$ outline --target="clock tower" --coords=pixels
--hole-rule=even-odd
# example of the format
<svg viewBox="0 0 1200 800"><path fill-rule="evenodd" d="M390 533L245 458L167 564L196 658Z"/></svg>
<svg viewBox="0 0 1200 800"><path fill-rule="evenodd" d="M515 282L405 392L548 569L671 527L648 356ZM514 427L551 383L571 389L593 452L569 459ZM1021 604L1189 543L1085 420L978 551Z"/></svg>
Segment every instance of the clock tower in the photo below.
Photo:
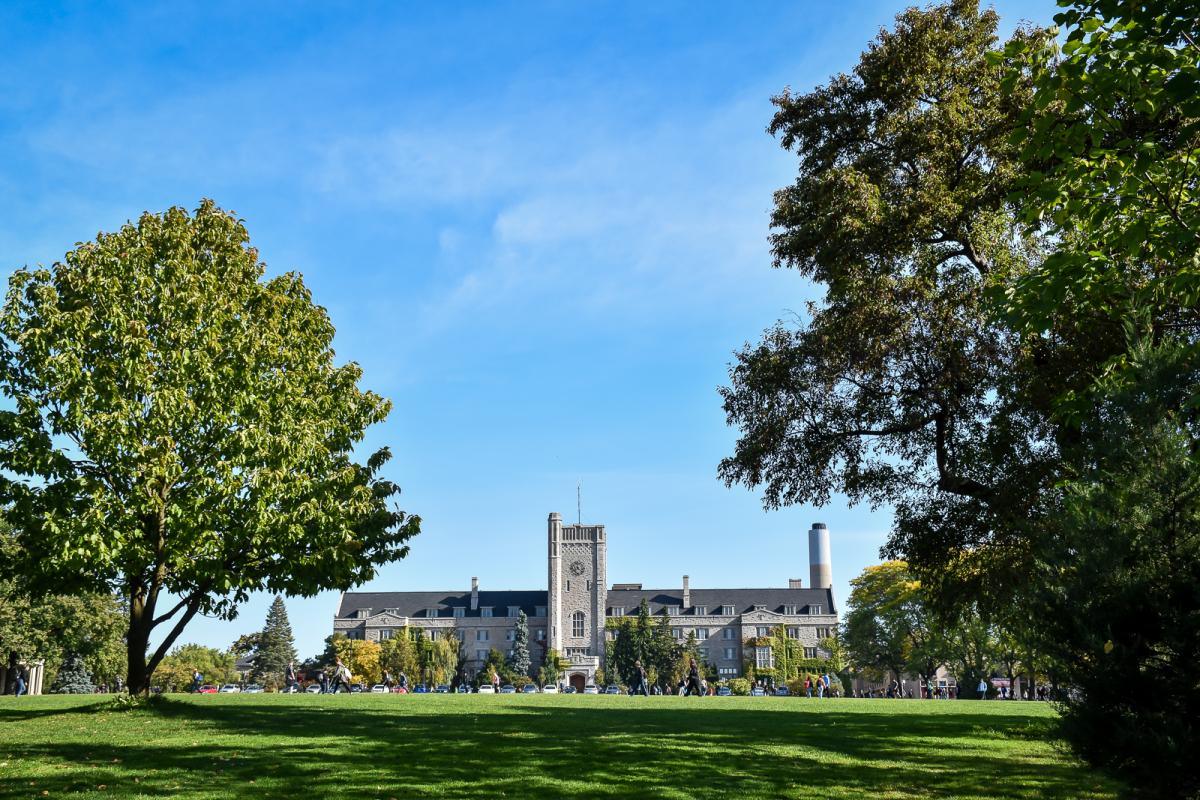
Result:
<svg viewBox="0 0 1200 800"><path fill-rule="evenodd" d="M568 677L573 683L580 679L593 683L604 653L605 607L607 596L606 571L606 538L604 525L563 525L561 515L556 512L548 516L548 647L556 649L569 663Z"/></svg>

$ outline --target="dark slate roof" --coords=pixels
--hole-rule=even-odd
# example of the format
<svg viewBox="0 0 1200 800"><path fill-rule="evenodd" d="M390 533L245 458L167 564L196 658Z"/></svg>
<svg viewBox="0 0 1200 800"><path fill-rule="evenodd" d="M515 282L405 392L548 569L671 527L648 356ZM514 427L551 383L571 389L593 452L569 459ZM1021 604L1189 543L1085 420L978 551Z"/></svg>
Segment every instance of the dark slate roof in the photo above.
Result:
<svg viewBox="0 0 1200 800"><path fill-rule="evenodd" d="M782 613L784 606L797 606L797 613L806 614L810 605L820 605L824 614L836 613L831 589L741 588L737 589L690 589L691 606L707 606L709 614L717 613L721 605L732 605L736 614L742 614L753 610L755 606L764 606L767 611ZM607 595L607 607L625 607L627 615L636 613L643 598L647 600L651 614L655 614L669 606L682 607L682 588L670 589L610 590ZM684 616L692 614L692 608L681 612Z"/></svg>
<svg viewBox="0 0 1200 800"><path fill-rule="evenodd" d="M768 611L783 613L783 606L795 605L799 614L806 614L810 605L821 604L823 613L836 613L832 591L827 589L744 588L740 589L691 589L692 606L707 606L710 614L715 613L723 605L733 605L737 615L750 611L757 605L765 606ZM389 608L401 616L425 618L427 608L439 608L439 616L451 618L453 606L466 608L465 617L479 617L480 611L470 611L470 592L346 592L336 615L340 618L351 618L359 608L370 608L373 615ZM627 615L636 613L643 597L647 599L651 613L657 613L667 606L682 606L682 588L673 589L611 590L607 593L607 608L625 606ZM536 590L511 590L497 591L479 590L479 607L492 606L495 616L505 616L508 606L520 606L528 616L535 616L536 606L547 606L547 592ZM693 611L687 608L682 615L690 615Z"/></svg>
<svg viewBox="0 0 1200 800"><path fill-rule="evenodd" d="M402 616L424 618L428 608L439 608L438 617L453 617L452 607L459 606L466 609L464 617L480 617L480 610L470 610L470 592L427 591L423 592L348 592L343 595L337 614L338 618L351 618L360 608L370 608L373 615L389 609ZM536 606L547 606L547 592L532 590L501 590L497 591L479 590L479 608L491 606L495 616L506 616L508 606L520 606L528 616L535 616Z"/></svg>

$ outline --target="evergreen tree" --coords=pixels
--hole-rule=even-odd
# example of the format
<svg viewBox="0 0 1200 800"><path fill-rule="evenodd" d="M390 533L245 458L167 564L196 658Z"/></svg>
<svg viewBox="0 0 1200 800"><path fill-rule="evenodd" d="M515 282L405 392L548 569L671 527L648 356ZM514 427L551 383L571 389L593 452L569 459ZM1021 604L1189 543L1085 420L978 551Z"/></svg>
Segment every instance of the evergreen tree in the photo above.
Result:
<svg viewBox="0 0 1200 800"><path fill-rule="evenodd" d="M72 652L66 658L56 677L50 693L61 694L92 694L95 690L91 676L85 665L82 657L77 653Z"/></svg>
<svg viewBox="0 0 1200 800"><path fill-rule="evenodd" d="M513 673L517 675L529 676L531 664L528 645L528 630L527 617L523 609L518 614L515 630L512 654L509 660L509 665Z"/></svg>
<svg viewBox="0 0 1200 800"><path fill-rule="evenodd" d="M263 630L259 635L254 660L254 668L256 673L272 676L282 676L290 662L294 662L297 658L292 630L287 615L283 598L277 594L268 612Z"/></svg>
<svg viewBox="0 0 1200 800"><path fill-rule="evenodd" d="M652 663L659 683L665 683L669 686L673 682L674 674L679 655L680 647L672 637L668 618L664 615L659 617L658 622L654 630L647 656L643 663Z"/></svg>

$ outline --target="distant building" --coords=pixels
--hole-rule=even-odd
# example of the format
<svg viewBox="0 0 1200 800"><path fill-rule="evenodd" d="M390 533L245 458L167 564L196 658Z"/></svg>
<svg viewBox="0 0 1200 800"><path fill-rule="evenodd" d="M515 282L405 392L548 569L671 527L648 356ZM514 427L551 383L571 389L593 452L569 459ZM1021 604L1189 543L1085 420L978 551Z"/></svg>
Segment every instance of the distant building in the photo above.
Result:
<svg viewBox="0 0 1200 800"><path fill-rule="evenodd" d="M644 598L652 614L670 617L673 636L681 642L692 632L706 661L716 667L722 678L740 676L745 660L762 667L773 667L770 647L752 648L745 642L783 627L789 636L801 642L807 656L818 657L818 641L831 634L836 624L828 528L817 522L809 533L810 577L818 583L805 589L799 579L791 579L787 588L692 589L686 574L676 589L644 589L641 584L607 584L605 527L601 525L564 525L558 512L548 518L548 577L547 590L481 591L477 578L471 578L471 591L381 592L348 592L343 594L334 622L334 631L352 638L383 641L405 627L422 629L430 637L457 635L466 654L469 675L479 668L492 647L505 654L511 653L516 616L523 610L528 618L532 663L541 663L548 648L556 649L568 660L567 680L578 689L595 680L596 671L603 668L607 618L636 615Z"/></svg>

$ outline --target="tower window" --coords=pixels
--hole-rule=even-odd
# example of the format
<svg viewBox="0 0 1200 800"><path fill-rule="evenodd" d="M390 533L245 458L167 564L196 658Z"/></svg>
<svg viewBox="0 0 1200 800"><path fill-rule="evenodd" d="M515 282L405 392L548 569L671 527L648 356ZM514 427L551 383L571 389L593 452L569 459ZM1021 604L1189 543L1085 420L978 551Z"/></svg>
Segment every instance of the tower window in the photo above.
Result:
<svg viewBox="0 0 1200 800"><path fill-rule="evenodd" d="M572 614L572 637L582 638L584 636L585 624L585 616L583 611L577 611Z"/></svg>

